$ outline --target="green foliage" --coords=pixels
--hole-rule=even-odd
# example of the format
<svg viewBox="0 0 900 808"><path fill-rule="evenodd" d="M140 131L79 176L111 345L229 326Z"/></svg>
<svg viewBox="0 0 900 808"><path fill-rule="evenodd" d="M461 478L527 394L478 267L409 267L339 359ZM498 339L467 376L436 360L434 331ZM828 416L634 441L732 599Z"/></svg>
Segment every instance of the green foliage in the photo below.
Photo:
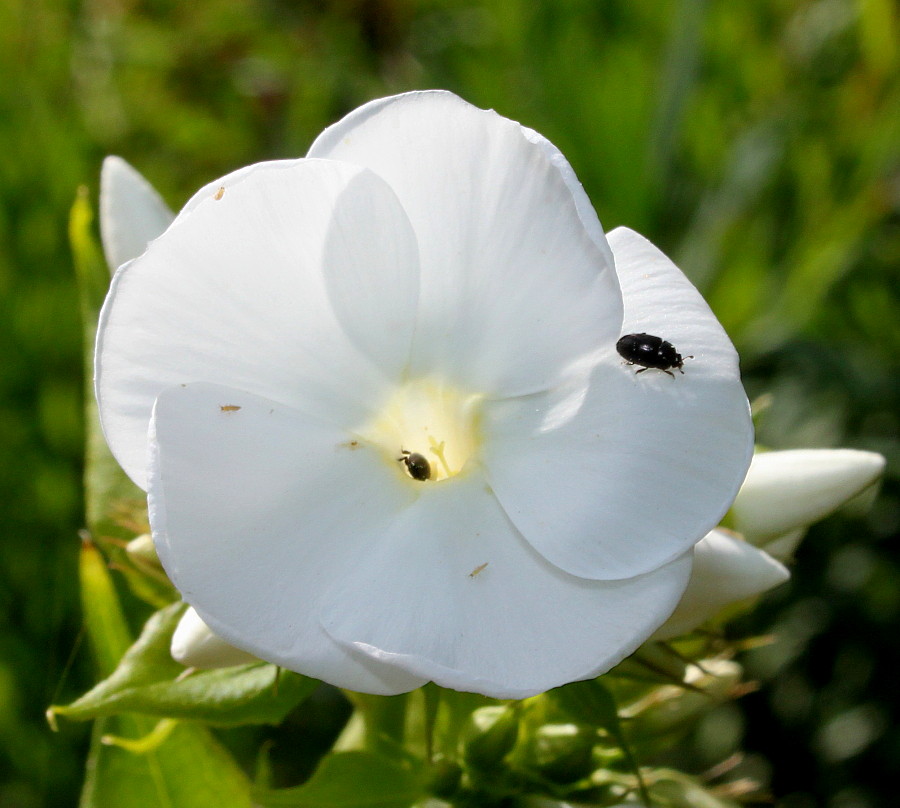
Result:
<svg viewBox="0 0 900 808"><path fill-rule="evenodd" d="M204 728L188 725L175 726L148 743L136 745L139 751L127 748L127 743L111 743L112 738L139 739L152 733L153 721L135 715L125 714L102 719L94 725L80 808L209 808L250 808L250 785L242 771ZM95 654L98 671L103 675L112 674L130 645L129 631L104 559L92 544L84 543L81 555L82 600L88 637Z"/></svg>
<svg viewBox="0 0 900 808"><path fill-rule="evenodd" d="M236 726L255 723L278 723L318 686L318 682L262 663L198 672L183 677L185 669L172 659L169 649L173 632L185 607L177 602L153 615L137 640L124 654L111 674L86 694L70 705L51 708L55 714L80 721L125 713L136 713L203 722L219 726Z"/></svg>
<svg viewBox="0 0 900 808"><path fill-rule="evenodd" d="M512 750L518 738L519 732L519 708L515 705L509 706L491 706L483 707L471 713L461 741L464 752L462 757L469 768L490 773L501 768L504 759Z"/></svg>
<svg viewBox="0 0 900 808"><path fill-rule="evenodd" d="M399 765L396 761L366 752L354 751L329 755L309 780L300 787L275 791L258 789L253 793L257 803L264 806L294 808L408 808L425 794L421 779L421 772Z"/></svg>

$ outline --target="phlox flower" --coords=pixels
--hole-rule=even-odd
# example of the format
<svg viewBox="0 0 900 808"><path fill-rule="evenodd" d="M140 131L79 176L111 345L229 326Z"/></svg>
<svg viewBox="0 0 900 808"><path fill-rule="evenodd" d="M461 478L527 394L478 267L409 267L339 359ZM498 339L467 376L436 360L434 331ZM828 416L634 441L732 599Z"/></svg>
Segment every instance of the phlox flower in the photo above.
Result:
<svg viewBox="0 0 900 808"><path fill-rule="evenodd" d="M127 244L107 244L107 254L121 261L101 316L96 352L96 388L104 434L127 474L148 492L150 522L159 557L178 590L215 634L240 650L342 687L369 693L402 693L426 682L513 699L604 672L634 650L670 615L686 587L694 544L716 525L733 500L751 459L752 430L734 348L701 297L674 264L642 237L622 227L606 236L573 170L555 147L534 131L444 92L417 92L370 102L322 133L305 159L256 164L216 180L198 191L171 224L122 161L112 161L105 172L104 235L113 242L138 226L114 226L122 206L147 226L141 208L164 230L137 258ZM655 370L638 375L615 351L622 333L658 334L692 358L674 378Z"/></svg>

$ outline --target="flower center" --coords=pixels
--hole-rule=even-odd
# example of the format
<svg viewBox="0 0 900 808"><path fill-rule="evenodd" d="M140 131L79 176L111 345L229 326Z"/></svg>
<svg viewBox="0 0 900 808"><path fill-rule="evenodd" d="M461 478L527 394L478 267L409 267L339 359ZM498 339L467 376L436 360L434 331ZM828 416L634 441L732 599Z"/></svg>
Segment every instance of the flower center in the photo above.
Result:
<svg viewBox="0 0 900 808"><path fill-rule="evenodd" d="M389 461L413 481L439 481L458 475L478 449L480 442L480 404L484 397L479 394L466 393L435 379L425 378L408 382L397 389L376 417L357 432L361 438L380 447Z"/></svg>

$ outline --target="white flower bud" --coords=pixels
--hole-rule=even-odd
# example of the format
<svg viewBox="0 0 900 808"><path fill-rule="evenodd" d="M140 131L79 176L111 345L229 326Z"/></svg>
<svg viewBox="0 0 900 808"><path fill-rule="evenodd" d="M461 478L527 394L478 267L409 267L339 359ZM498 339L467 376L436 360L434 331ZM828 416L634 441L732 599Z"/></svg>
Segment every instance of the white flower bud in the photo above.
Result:
<svg viewBox="0 0 900 808"><path fill-rule="evenodd" d="M258 661L254 656L229 644L212 631L193 608L189 607L181 619L173 635L171 645L171 654L174 659L187 667L206 669L228 667Z"/></svg>
<svg viewBox="0 0 900 808"><path fill-rule="evenodd" d="M745 480L732 507L735 529L756 546L763 547L780 559L789 558L801 536L784 537L825 517L872 485L884 472L885 458L877 453L847 449L811 449L767 452L755 455Z"/></svg>
<svg viewBox="0 0 900 808"><path fill-rule="evenodd" d="M148 243L163 233L175 217L153 187L141 174L122 158L110 155L104 160L101 175L100 210L100 225L103 248L111 274L120 266L143 253Z"/></svg>
<svg viewBox="0 0 900 808"><path fill-rule="evenodd" d="M784 566L765 552L721 530L713 530L694 547L694 565L686 591L671 617L652 635L651 640L664 640L685 634L714 616L726 606L761 594L787 580L790 574Z"/></svg>
<svg viewBox="0 0 900 808"><path fill-rule="evenodd" d="M133 562L139 566L144 565L149 565L157 568L161 568L160 561L150 534L146 533L138 536L127 543L125 548L126 552Z"/></svg>

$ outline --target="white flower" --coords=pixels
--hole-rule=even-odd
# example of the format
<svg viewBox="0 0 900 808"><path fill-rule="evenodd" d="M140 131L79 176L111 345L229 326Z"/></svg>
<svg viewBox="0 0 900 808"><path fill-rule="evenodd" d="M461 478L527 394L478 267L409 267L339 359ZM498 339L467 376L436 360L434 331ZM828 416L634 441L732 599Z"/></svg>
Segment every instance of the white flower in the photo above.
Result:
<svg viewBox="0 0 900 808"><path fill-rule="evenodd" d="M847 449L807 449L765 452L756 454L732 508L734 527L752 543L781 560L789 560L809 525L827 516L871 486L882 476L886 459L878 453Z"/></svg>
<svg viewBox="0 0 900 808"><path fill-rule="evenodd" d="M606 236L570 166L554 146L531 130L442 92L419 92L371 102L322 133L306 159L254 165L204 186L144 254L118 269L102 314L97 341L96 388L106 440L130 477L148 490L151 523L160 558L174 583L215 634L249 653L352 690L395 694L433 680L444 686L513 699L600 674L638 647L671 613L688 582L693 544L717 524L735 496L752 452L752 431L733 346L695 289L661 252L629 229ZM639 375L615 353L618 336L636 331L659 335L693 358L675 378L654 370Z"/></svg>
<svg viewBox="0 0 900 808"><path fill-rule="evenodd" d="M790 573L779 561L739 538L718 529L712 531L695 546L693 570L687 587L674 613L654 634L651 639L666 640L688 633L714 616L727 606L759 595L789 579Z"/></svg>

